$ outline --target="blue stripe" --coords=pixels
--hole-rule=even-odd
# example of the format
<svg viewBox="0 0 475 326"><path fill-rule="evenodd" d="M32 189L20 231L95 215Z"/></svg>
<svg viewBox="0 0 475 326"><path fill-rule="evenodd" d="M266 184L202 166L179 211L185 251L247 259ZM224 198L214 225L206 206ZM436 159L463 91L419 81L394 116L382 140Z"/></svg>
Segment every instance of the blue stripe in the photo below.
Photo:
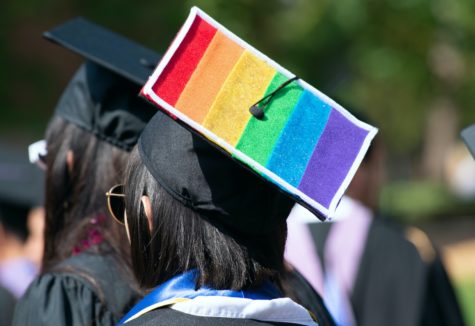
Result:
<svg viewBox="0 0 475 326"><path fill-rule="evenodd" d="M182 274L178 275L160 285L147 295L138 303L119 321L119 325L121 325L132 316L146 308L157 303L176 298L183 298L192 299L201 296L219 296L245 298L257 300L269 300L282 297L280 291L269 280L261 286L255 289L244 290L240 291L224 290L217 290L204 286L196 290L195 280L197 276L197 271L193 270Z"/></svg>
<svg viewBox="0 0 475 326"><path fill-rule="evenodd" d="M266 166L270 170L295 187L297 188L304 174L309 161L328 120L332 108L326 103L309 91L305 90L302 95L280 136L275 146L271 156Z"/></svg>

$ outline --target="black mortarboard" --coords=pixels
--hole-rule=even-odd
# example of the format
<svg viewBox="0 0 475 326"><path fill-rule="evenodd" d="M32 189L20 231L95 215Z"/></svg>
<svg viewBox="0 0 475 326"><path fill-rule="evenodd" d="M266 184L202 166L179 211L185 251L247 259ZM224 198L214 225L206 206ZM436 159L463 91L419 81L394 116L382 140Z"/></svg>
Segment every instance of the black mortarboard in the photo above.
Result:
<svg viewBox="0 0 475 326"><path fill-rule="evenodd" d="M466 128L461 131L461 136L464 141L465 142L473 157L475 158L475 124L472 125Z"/></svg>
<svg viewBox="0 0 475 326"><path fill-rule="evenodd" d="M294 201L287 196L277 187L258 177L252 172L231 159L211 144L183 127L159 111L150 121L144 130L138 142L139 152L144 164L158 183L174 198L212 222L225 227L229 230L252 235L264 234L272 230L287 217L293 205Z"/></svg>
<svg viewBox="0 0 475 326"><path fill-rule="evenodd" d="M151 72L153 65L157 63L160 57L157 53L145 47L82 18L75 18L43 34L46 38L67 48L81 55L88 60L78 70L63 93L56 109L56 114L118 147L129 150L134 146L146 123L156 111L147 103L136 95L140 92L140 85L144 83Z"/></svg>
<svg viewBox="0 0 475 326"><path fill-rule="evenodd" d="M225 151L230 156L280 188L323 220L334 213L339 201L354 175L378 129L357 119L349 112L325 95L234 34L198 8L193 6L186 21L142 90L142 94L159 108Z"/></svg>
<svg viewBox="0 0 475 326"><path fill-rule="evenodd" d="M144 84L160 59L160 55L154 51L146 47L83 18L79 17L68 21L44 33L44 37L100 65L140 85Z"/></svg>
<svg viewBox="0 0 475 326"><path fill-rule="evenodd" d="M43 205L44 183L44 173L35 166L30 164L26 152L17 150L10 146L0 145L0 222L11 232L18 233L21 237L25 237L27 232L26 221L28 212L32 207Z"/></svg>

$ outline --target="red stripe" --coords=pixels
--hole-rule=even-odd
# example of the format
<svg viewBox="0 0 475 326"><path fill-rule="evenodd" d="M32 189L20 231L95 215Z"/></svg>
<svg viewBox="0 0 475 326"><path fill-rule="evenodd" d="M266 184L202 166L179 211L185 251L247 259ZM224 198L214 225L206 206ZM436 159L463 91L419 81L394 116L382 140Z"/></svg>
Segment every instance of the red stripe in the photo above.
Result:
<svg viewBox="0 0 475 326"><path fill-rule="evenodd" d="M188 82L191 76L216 32L217 30L197 15L187 34L156 82L152 88L155 93L168 103L174 106L185 86Z"/></svg>

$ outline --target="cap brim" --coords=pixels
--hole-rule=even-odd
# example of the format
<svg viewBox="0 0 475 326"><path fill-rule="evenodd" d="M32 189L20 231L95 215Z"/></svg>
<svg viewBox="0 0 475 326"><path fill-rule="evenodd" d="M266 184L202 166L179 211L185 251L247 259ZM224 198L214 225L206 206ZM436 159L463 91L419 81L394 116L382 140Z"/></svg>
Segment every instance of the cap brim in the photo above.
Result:
<svg viewBox="0 0 475 326"><path fill-rule="evenodd" d="M472 125L462 130L460 135L470 151L473 157L475 158L475 124Z"/></svg>
<svg viewBox="0 0 475 326"><path fill-rule="evenodd" d="M68 49L140 85L144 84L161 57L158 53L135 42L109 30L80 17L68 21L44 33L43 37Z"/></svg>

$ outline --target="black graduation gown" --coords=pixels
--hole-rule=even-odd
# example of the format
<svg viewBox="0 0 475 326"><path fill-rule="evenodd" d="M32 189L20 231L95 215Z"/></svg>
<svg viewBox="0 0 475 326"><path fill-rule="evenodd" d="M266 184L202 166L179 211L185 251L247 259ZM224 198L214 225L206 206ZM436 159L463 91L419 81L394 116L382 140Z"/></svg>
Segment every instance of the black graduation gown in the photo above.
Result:
<svg viewBox="0 0 475 326"><path fill-rule="evenodd" d="M13 314L15 307L16 300L12 293L11 293L6 289L2 286L0 286L0 326L6 325L10 325L13 317Z"/></svg>
<svg viewBox="0 0 475 326"><path fill-rule="evenodd" d="M204 317L187 314L179 311L176 311L170 308L161 308L149 312L138 318L124 324L126 326L180 326L184 325L203 326L217 326L221 325L232 326L264 326L277 325L281 326L294 325L298 325L296 324L262 321L247 319L227 318L215 317Z"/></svg>
<svg viewBox="0 0 475 326"><path fill-rule="evenodd" d="M334 324L324 306L320 297L315 292L303 291L301 285L305 285L305 289L310 286L300 274L290 273L286 280L287 287L296 286L300 289L299 295L304 293L309 296L307 302L315 304L325 312L325 316L317 316L291 297L283 297L266 300L250 300L251 294L242 293L243 297L228 297L225 293L223 297L219 294L214 295L207 293L209 289L198 295L187 299L169 302L168 297L175 298L186 298L190 287L190 273L186 273L182 276L178 276L162 284L151 292L130 312L125 316L123 321L125 326L134 325L212 325L245 325L249 326L256 325L316 325L325 326ZM261 293L274 292L268 289ZM191 282L195 281L191 277Z"/></svg>
<svg viewBox="0 0 475 326"><path fill-rule="evenodd" d="M460 307L450 280L447 274L439 255L437 255L434 260L430 263L427 274L428 284L425 295L421 325L428 326L441 326L446 325L457 326L461 326L465 324Z"/></svg>
<svg viewBox="0 0 475 326"><path fill-rule="evenodd" d="M406 239L402 230L380 218L374 218L371 223L350 299L357 325L373 326L386 325L386 326L399 325L413 326L420 325L463 325L462 316L451 285L439 257L431 263L424 262L416 247ZM323 257L326 239L332 224L310 224L309 226L316 245L319 257ZM323 259L320 260L324 269Z"/></svg>
<svg viewBox="0 0 475 326"><path fill-rule="evenodd" d="M52 272L46 273L36 278L30 286L25 294L19 301L16 307L13 323L14 326L35 325L67 325L71 326L80 325L115 325L119 320L133 305L138 300L138 295L133 286L133 281L123 273L115 259L110 255L99 255L89 251L85 251L64 261Z"/></svg>

